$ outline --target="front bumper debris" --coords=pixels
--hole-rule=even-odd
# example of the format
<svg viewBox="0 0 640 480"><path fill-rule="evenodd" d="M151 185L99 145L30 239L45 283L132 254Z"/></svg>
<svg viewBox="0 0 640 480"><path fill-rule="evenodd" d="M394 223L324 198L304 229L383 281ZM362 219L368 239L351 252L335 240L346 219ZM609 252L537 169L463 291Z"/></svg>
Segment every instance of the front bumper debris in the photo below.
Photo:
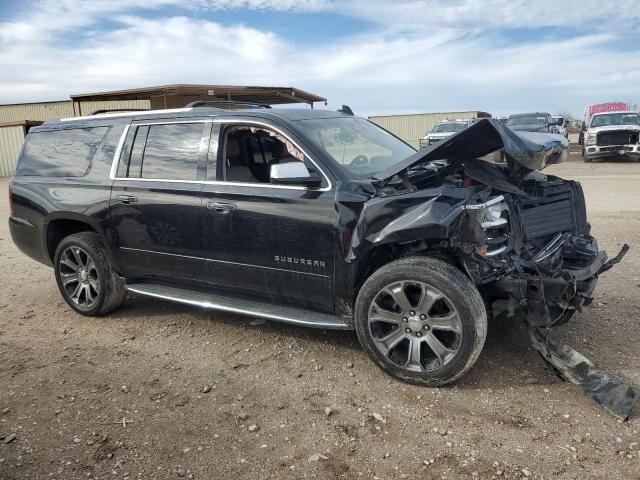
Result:
<svg viewBox="0 0 640 480"><path fill-rule="evenodd" d="M608 260L605 252L599 250L596 241L588 236L563 235L556 240L552 241L528 262L522 262L527 266L526 271L513 273L484 287L486 292L498 296L508 295L508 301L493 304L493 315L505 313L512 318L518 311L523 316L528 326L533 346L562 378L575 384L585 393L618 418L625 420L630 416L633 407L640 397L640 393L615 376L596 369L591 361L567 345L558 343L549 337L553 327L566 323L583 307L590 304L599 275L619 263L630 249L626 243L616 256Z"/></svg>
<svg viewBox="0 0 640 480"><path fill-rule="evenodd" d="M549 315L549 306L544 302L546 313L546 325L542 325L538 319L526 317L533 346L540 353L544 360L550 364L562 378L571 382L579 387L590 397L615 416L623 421L628 419L636 402L640 397L639 393L616 376L596 369L591 361L567 345L558 343L549 337L551 328L555 323ZM629 246L625 243L619 253L613 258L607 261L606 254L602 251L598 253L592 263L580 269L562 272L561 276L564 281L577 286L581 284L589 286L587 295L584 291L580 295L584 298L589 298L594 287L597 276L619 263L629 250ZM580 302L575 302L576 308L580 306Z"/></svg>
<svg viewBox="0 0 640 480"><path fill-rule="evenodd" d="M571 382L581 388L583 392L594 400L615 416L623 421L628 419L636 402L638 401L640 394L630 386L626 384L618 377L596 369L591 361L565 344L560 344L549 338L548 333L545 329L529 323L529 331L533 346L541 355L558 373L562 378Z"/></svg>

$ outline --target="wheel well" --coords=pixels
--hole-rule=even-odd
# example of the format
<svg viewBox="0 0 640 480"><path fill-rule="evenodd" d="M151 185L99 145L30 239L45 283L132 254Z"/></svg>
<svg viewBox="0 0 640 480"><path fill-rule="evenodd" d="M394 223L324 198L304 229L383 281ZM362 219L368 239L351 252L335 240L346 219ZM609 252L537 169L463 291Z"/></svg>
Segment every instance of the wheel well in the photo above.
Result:
<svg viewBox="0 0 640 480"><path fill-rule="evenodd" d="M360 289L368 277L374 272L386 264L398 259L409 256L423 256L440 259L464 271L461 267L460 263L449 249L433 245L429 245L423 242L400 245L391 244L384 245L374 248L360 264L354 283L354 300Z"/></svg>
<svg viewBox="0 0 640 480"><path fill-rule="evenodd" d="M47 250L50 258L53 262L57 247L62 240L66 237L73 234L86 231L95 232L95 229L87 223L78 220L60 219L50 221L47 231Z"/></svg>

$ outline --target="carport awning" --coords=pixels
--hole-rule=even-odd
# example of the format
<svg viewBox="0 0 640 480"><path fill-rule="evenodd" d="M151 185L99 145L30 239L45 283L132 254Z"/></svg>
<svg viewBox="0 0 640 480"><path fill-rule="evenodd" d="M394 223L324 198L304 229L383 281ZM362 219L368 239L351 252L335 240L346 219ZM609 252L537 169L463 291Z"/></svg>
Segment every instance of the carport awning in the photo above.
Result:
<svg viewBox="0 0 640 480"><path fill-rule="evenodd" d="M174 84L161 86L102 92L71 95L71 99L75 101L135 100L161 96L171 96L200 97L204 100L232 100L242 102L274 104L305 103L311 105L316 102L326 102L326 98L292 87L237 86L218 85Z"/></svg>

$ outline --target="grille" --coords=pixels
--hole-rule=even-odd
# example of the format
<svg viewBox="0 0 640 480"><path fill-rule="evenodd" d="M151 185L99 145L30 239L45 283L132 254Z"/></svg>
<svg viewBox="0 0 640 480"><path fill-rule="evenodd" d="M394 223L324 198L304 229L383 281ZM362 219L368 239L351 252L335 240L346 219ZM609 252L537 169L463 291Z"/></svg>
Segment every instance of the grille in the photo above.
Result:
<svg viewBox="0 0 640 480"><path fill-rule="evenodd" d="M523 231L526 238L531 239L561 232L570 232L574 230L573 211L570 200L559 201L538 206L533 206L522 210Z"/></svg>
<svg viewBox="0 0 640 480"><path fill-rule="evenodd" d="M597 134L597 145L601 145L605 146L610 145L619 145L634 144L638 142L638 132L626 131L605 131Z"/></svg>
<svg viewBox="0 0 640 480"><path fill-rule="evenodd" d="M586 231L586 213L583 194L579 184L563 181L540 183L529 189L524 190L531 196L519 202L519 210L524 238L530 240L551 235L562 232L580 233Z"/></svg>

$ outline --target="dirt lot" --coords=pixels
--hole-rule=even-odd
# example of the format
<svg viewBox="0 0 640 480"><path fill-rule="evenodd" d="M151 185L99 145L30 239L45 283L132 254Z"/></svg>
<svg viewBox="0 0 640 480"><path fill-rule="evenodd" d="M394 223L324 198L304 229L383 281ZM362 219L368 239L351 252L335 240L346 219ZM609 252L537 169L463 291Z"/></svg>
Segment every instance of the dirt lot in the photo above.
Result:
<svg viewBox="0 0 640 480"><path fill-rule="evenodd" d="M353 333L304 329L270 323L251 325L252 318L200 310L132 295L124 308L102 319L85 318L71 312L59 295L50 269L23 256L12 243L5 219L0 224L0 437L16 434L0 442L0 479L173 478L219 479L378 478L568 478L573 479L640 478L640 412L624 423L616 420L573 386L554 376L532 349L522 324L490 323L487 345L474 369L453 387L437 389L414 387L390 379L364 356ZM601 367L640 387L640 201L640 164L629 163L583 164L575 157L569 162L548 171L584 182L593 229L602 246L614 255L625 241L633 247L624 262L601 278L596 303L557 333ZM0 219L8 217L5 182L0 183Z"/></svg>

